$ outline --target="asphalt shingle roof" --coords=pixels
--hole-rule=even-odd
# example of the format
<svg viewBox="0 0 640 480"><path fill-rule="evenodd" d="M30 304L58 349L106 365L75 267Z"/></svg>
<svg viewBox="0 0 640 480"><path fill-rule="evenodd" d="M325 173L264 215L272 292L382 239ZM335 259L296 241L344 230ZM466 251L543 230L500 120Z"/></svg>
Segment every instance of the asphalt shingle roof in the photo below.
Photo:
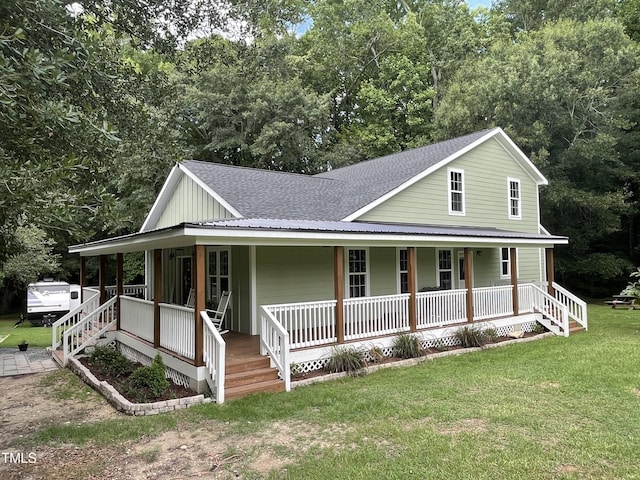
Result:
<svg viewBox="0 0 640 480"><path fill-rule="evenodd" d="M373 159L313 176L239 167L191 160L183 162L184 166L229 203L245 217L311 220L340 220L374 201L429 168L442 161L486 135L490 130L484 130L450 140Z"/></svg>

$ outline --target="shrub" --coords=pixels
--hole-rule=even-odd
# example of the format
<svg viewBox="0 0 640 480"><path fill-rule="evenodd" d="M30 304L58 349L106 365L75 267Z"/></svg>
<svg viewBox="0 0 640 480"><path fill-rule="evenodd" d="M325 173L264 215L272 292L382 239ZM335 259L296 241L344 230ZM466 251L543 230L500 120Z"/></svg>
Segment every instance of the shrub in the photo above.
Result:
<svg viewBox="0 0 640 480"><path fill-rule="evenodd" d="M383 350L378 346L373 346L368 352L369 357L370 357L372 362L374 363L378 363L382 361L383 360L385 356Z"/></svg>
<svg viewBox="0 0 640 480"><path fill-rule="evenodd" d="M352 347L334 347L333 351L325 368L329 373L345 372L350 375L358 375L362 369L367 365L362 351Z"/></svg>
<svg viewBox="0 0 640 480"><path fill-rule="evenodd" d="M541 334L546 332L547 330L545 326L540 323L536 322L534 326L533 327L532 332L536 334Z"/></svg>
<svg viewBox="0 0 640 480"><path fill-rule="evenodd" d="M117 378L123 376L125 377L131 374L134 370L133 363L118 350L107 346L96 346L92 353L89 353L88 360L98 371L104 375L111 376Z"/></svg>
<svg viewBox="0 0 640 480"><path fill-rule="evenodd" d="M454 336L459 340L461 345L465 348L474 347L482 347L489 341L489 337L484 329L474 325L472 326L464 326L455 331Z"/></svg>
<svg viewBox="0 0 640 480"><path fill-rule="evenodd" d="M425 355L425 350L422 348L420 339L416 335L410 334L401 334L394 338L393 343L393 347L395 355L400 358L406 359L419 357Z"/></svg>
<svg viewBox="0 0 640 480"><path fill-rule="evenodd" d="M484 331L487 342L485 343L494 343L496 342L498 338L498 334L496 329L492 327L491 327L484 329Z"/></svg>
<svg viewBox="0 0 640 480"><path fill-rule="evenodd" d="M166 377L166 369L161 356L157 354L152 363L148 366L137 368L131 375L127 381L126 392L130 397L140 402L146 402L162 396L170 384Z"/></svg>

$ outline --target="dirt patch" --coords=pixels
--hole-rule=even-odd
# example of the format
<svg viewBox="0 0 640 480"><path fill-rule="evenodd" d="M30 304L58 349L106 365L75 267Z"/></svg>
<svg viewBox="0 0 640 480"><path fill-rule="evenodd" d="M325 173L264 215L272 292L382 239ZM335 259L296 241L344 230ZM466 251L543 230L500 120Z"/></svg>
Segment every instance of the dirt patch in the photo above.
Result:
<svg viewBox="0 0 640 480"><path fill-rule="evenodd" d="M437 430L442 434L447 435L456 435L460 433L468 432L477 433L483 432L487 430L487 426L485 421L481 419L462 419L441 429Z"/></svg>

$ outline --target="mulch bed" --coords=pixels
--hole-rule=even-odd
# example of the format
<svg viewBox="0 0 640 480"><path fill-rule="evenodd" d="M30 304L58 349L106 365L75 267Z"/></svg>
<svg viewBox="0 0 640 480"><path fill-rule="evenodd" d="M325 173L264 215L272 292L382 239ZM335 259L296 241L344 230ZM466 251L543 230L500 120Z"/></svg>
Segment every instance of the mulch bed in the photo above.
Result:
<svg viewBox="0 0 640 480"><path fill-rule="evenodd" d="M120 376L116 377L111 375L107 375L95 368L95 365L90 363L88 357L81 357L77 359L100 381L105 381L111 385L130 402L137 403L136 399L131 398L125 393L128 376ZM169 386L161 397L148 398L146 403L148 403L194 396L198 394L190 389L175 383L172 379L168 378ZM144 366L139 363L134 363L134 369Z"/></svg>

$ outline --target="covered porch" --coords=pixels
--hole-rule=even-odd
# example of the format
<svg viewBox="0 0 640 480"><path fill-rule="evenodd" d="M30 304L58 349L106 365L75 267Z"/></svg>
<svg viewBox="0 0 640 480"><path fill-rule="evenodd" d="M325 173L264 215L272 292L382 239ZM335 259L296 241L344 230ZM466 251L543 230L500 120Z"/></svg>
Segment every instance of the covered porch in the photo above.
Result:
<svg viewBox="0 0 640 480"><path fill-rule="evenodd" d="M230 358L241 356L249 364L256 357L255 370L268 369L281 389L290 389L290 363L304 363L307 369L321 368L327 349L339 344L365 345L374 341L388 346L395 335L412 332L427 342L435 338L446 338L458 326L491 322L503 330L540 322L558 334L568 335L570 317L587 328L585 304L553 282L553 244L567 242L563 237L470 229L431 230L427 227L342 225L334 231L311 225L276 229L252 225L243 227L213 224L191 224L73 247L70 251L82 254L81 279L85 279L85 259L91 255L100 257L100 285L94 289L84 289L83 307L55 323L52 346L63 349L63 361L84 349L88 338L109 337L131 356L149 360L160 351L173 377L199 391L209 388L218 402L230 397L229 385L238 381L236 371L228 372ZM243 256L231 260L240 267L226 281L236 299L231 334L221 335L206 315L207 303L212 297L210 253L227 249ZM167 260L178 249L189 253L194 306L182 304L182 298L176 295L166 302L167 292L184 289L168 287ZM123 252L147 251L147 278L144 295L129 296L122 281ZM531 272L534 282L519 283L518 248L539 253ZM116 285L110 289L106 284L107 255L116 255ZM486 257L495 258L503 273L495 276L474 269L490 263ZM388 280L391 263L376 258L392 258L400 260L392 281ZM236 349L240 338L253 338L243 349ZM296 249L312 259L303 261L291 252ZM281 284L276 297L270 293L275 282ZM365 271L353 271L359 258ZM305 282L314 288L291 288ZM291 278L285 277L288 268L297 272ZM353 254L366 251L366 260ZM223 285L218 273L215 285ZM277 303L267 301L274 298L285 299ZM268 380L260 375L258 383Z"/></svg>

